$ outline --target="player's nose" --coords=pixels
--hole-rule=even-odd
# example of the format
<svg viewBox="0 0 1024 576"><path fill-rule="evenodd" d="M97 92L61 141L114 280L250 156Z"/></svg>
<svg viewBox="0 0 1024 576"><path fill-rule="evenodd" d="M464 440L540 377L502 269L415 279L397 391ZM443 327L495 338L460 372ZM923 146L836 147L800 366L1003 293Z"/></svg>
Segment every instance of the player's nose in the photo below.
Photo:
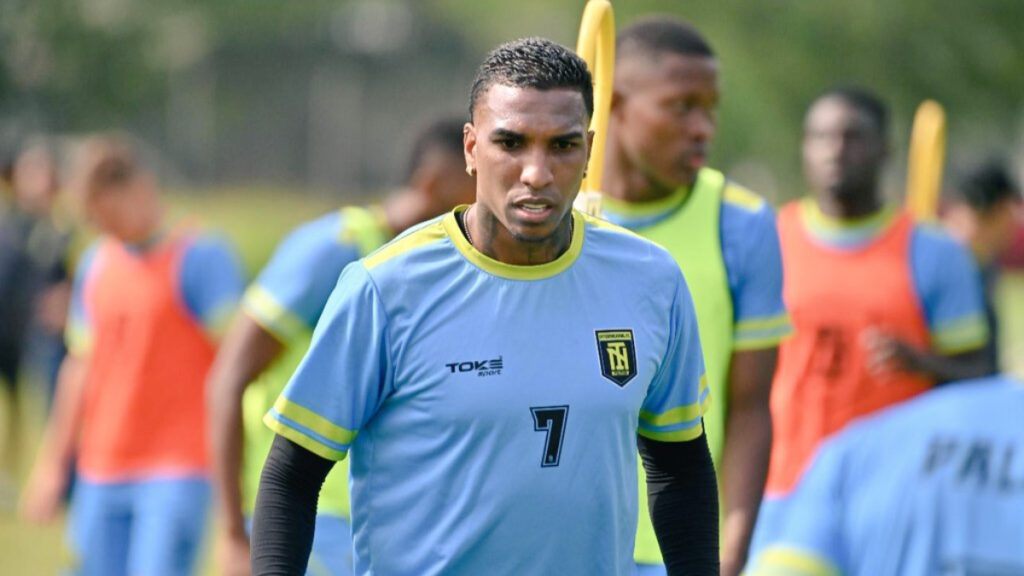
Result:
<svg viewBox="0 0 1024 576"><path fill-rule="evenodd" d="M538 190L545 188L552 184L554 179L550 158L542 151L538 150L525 155L523 161L520 182L531 189Z"/></svg>

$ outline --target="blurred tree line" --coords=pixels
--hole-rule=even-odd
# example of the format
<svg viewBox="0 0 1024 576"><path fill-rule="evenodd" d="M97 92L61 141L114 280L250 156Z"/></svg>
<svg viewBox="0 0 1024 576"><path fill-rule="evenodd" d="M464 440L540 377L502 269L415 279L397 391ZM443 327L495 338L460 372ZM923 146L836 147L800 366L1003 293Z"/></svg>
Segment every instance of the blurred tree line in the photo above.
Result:
<svg viewBox="0 0 1024 576"><path fill-rule="evenodd" d="M498 42L525 35L544 35L573 46L584 1L397 0L302 0L0 0L0 125L20 124L34 130L69 132L114 127L134 130L166 154L170 165L198 182L260 181L335 189L374 188L400 183L404 143L420 121L437 112L462 113L475 64ZM902 159L914 107L925 97L944 103L950 120L950 158L954 166L995 150L1016 156L1024 129L1024 34L1024 3L1017 0L851 0L847 2L798 0L613 0L619 26L647 13L671 13L691 21L706 33L722 60L722 101L720 131L712 161L781 199L800 194L798 146L803 109L815 94L835 83L860 83L880 91L892 105L896 179L902 172Z"/></svg>

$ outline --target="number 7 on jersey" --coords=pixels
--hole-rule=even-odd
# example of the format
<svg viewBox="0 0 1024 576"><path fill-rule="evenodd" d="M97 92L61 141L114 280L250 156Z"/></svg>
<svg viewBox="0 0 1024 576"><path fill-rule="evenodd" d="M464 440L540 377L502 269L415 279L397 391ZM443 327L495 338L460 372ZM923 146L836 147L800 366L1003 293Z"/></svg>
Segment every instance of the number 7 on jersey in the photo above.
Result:
<svg viewBox="0 0 1024 576"><path fill-rule="evenodd" d="M543 431L547 433L541 467L555 467L559 465L561 448L569 407L565 406L550 406L546 407L530 407L533 417L535 431Z"/></svg>

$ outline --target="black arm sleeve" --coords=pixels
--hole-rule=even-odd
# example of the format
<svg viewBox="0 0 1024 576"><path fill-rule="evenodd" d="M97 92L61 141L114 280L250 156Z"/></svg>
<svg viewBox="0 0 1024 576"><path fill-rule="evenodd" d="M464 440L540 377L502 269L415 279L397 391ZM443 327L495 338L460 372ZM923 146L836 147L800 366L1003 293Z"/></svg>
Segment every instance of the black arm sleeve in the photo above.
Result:
<svg viewBox="0 0 1024 576"><path fill-rule="evenodd" d="M714 468L704 433L698 439L685 442L664 442L638 437L638 445L647 477L649 511L669 576L697 575L719 576L719 544L718 495Z"/></svg>
<svg viewBox="0 0 1024 576"><path fill-rule="evenodd" d="M326 476L334 463L315 454L279 435L274 439L261 475L254 512L251 545L252 572L254 576L301 576L305 573L312 545L319 492Z"/></svg>

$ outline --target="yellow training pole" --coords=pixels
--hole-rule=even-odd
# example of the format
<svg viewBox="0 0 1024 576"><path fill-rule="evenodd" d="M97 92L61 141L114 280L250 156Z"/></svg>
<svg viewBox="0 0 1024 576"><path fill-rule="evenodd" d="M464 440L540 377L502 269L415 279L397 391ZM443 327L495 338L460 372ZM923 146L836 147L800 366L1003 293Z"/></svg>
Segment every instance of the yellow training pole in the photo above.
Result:
<svg viewBox="0 0 1024 576"><path fill-rule="evenodd" d="M938 204L941 187L946 141L946 117L942 105L932 100L926 100L919 105L914 118L909 148L906 199L906 206L910 213L919 220L932 220L937 216Z"/></svg>
<svg viewBox="0 0 1024 576"><path fill-rule="evenodd" d="M615 56L615 27L612 6L608 0L589 0L583 14L576 48L577 52L586 62L594 78L594 112L591 122L590 128L595 134L586 176L583 181L576 205L581 210L592 215L598 215L600 211L600 190L603 174L605 145L612 97L613 75Z"/></svg>

